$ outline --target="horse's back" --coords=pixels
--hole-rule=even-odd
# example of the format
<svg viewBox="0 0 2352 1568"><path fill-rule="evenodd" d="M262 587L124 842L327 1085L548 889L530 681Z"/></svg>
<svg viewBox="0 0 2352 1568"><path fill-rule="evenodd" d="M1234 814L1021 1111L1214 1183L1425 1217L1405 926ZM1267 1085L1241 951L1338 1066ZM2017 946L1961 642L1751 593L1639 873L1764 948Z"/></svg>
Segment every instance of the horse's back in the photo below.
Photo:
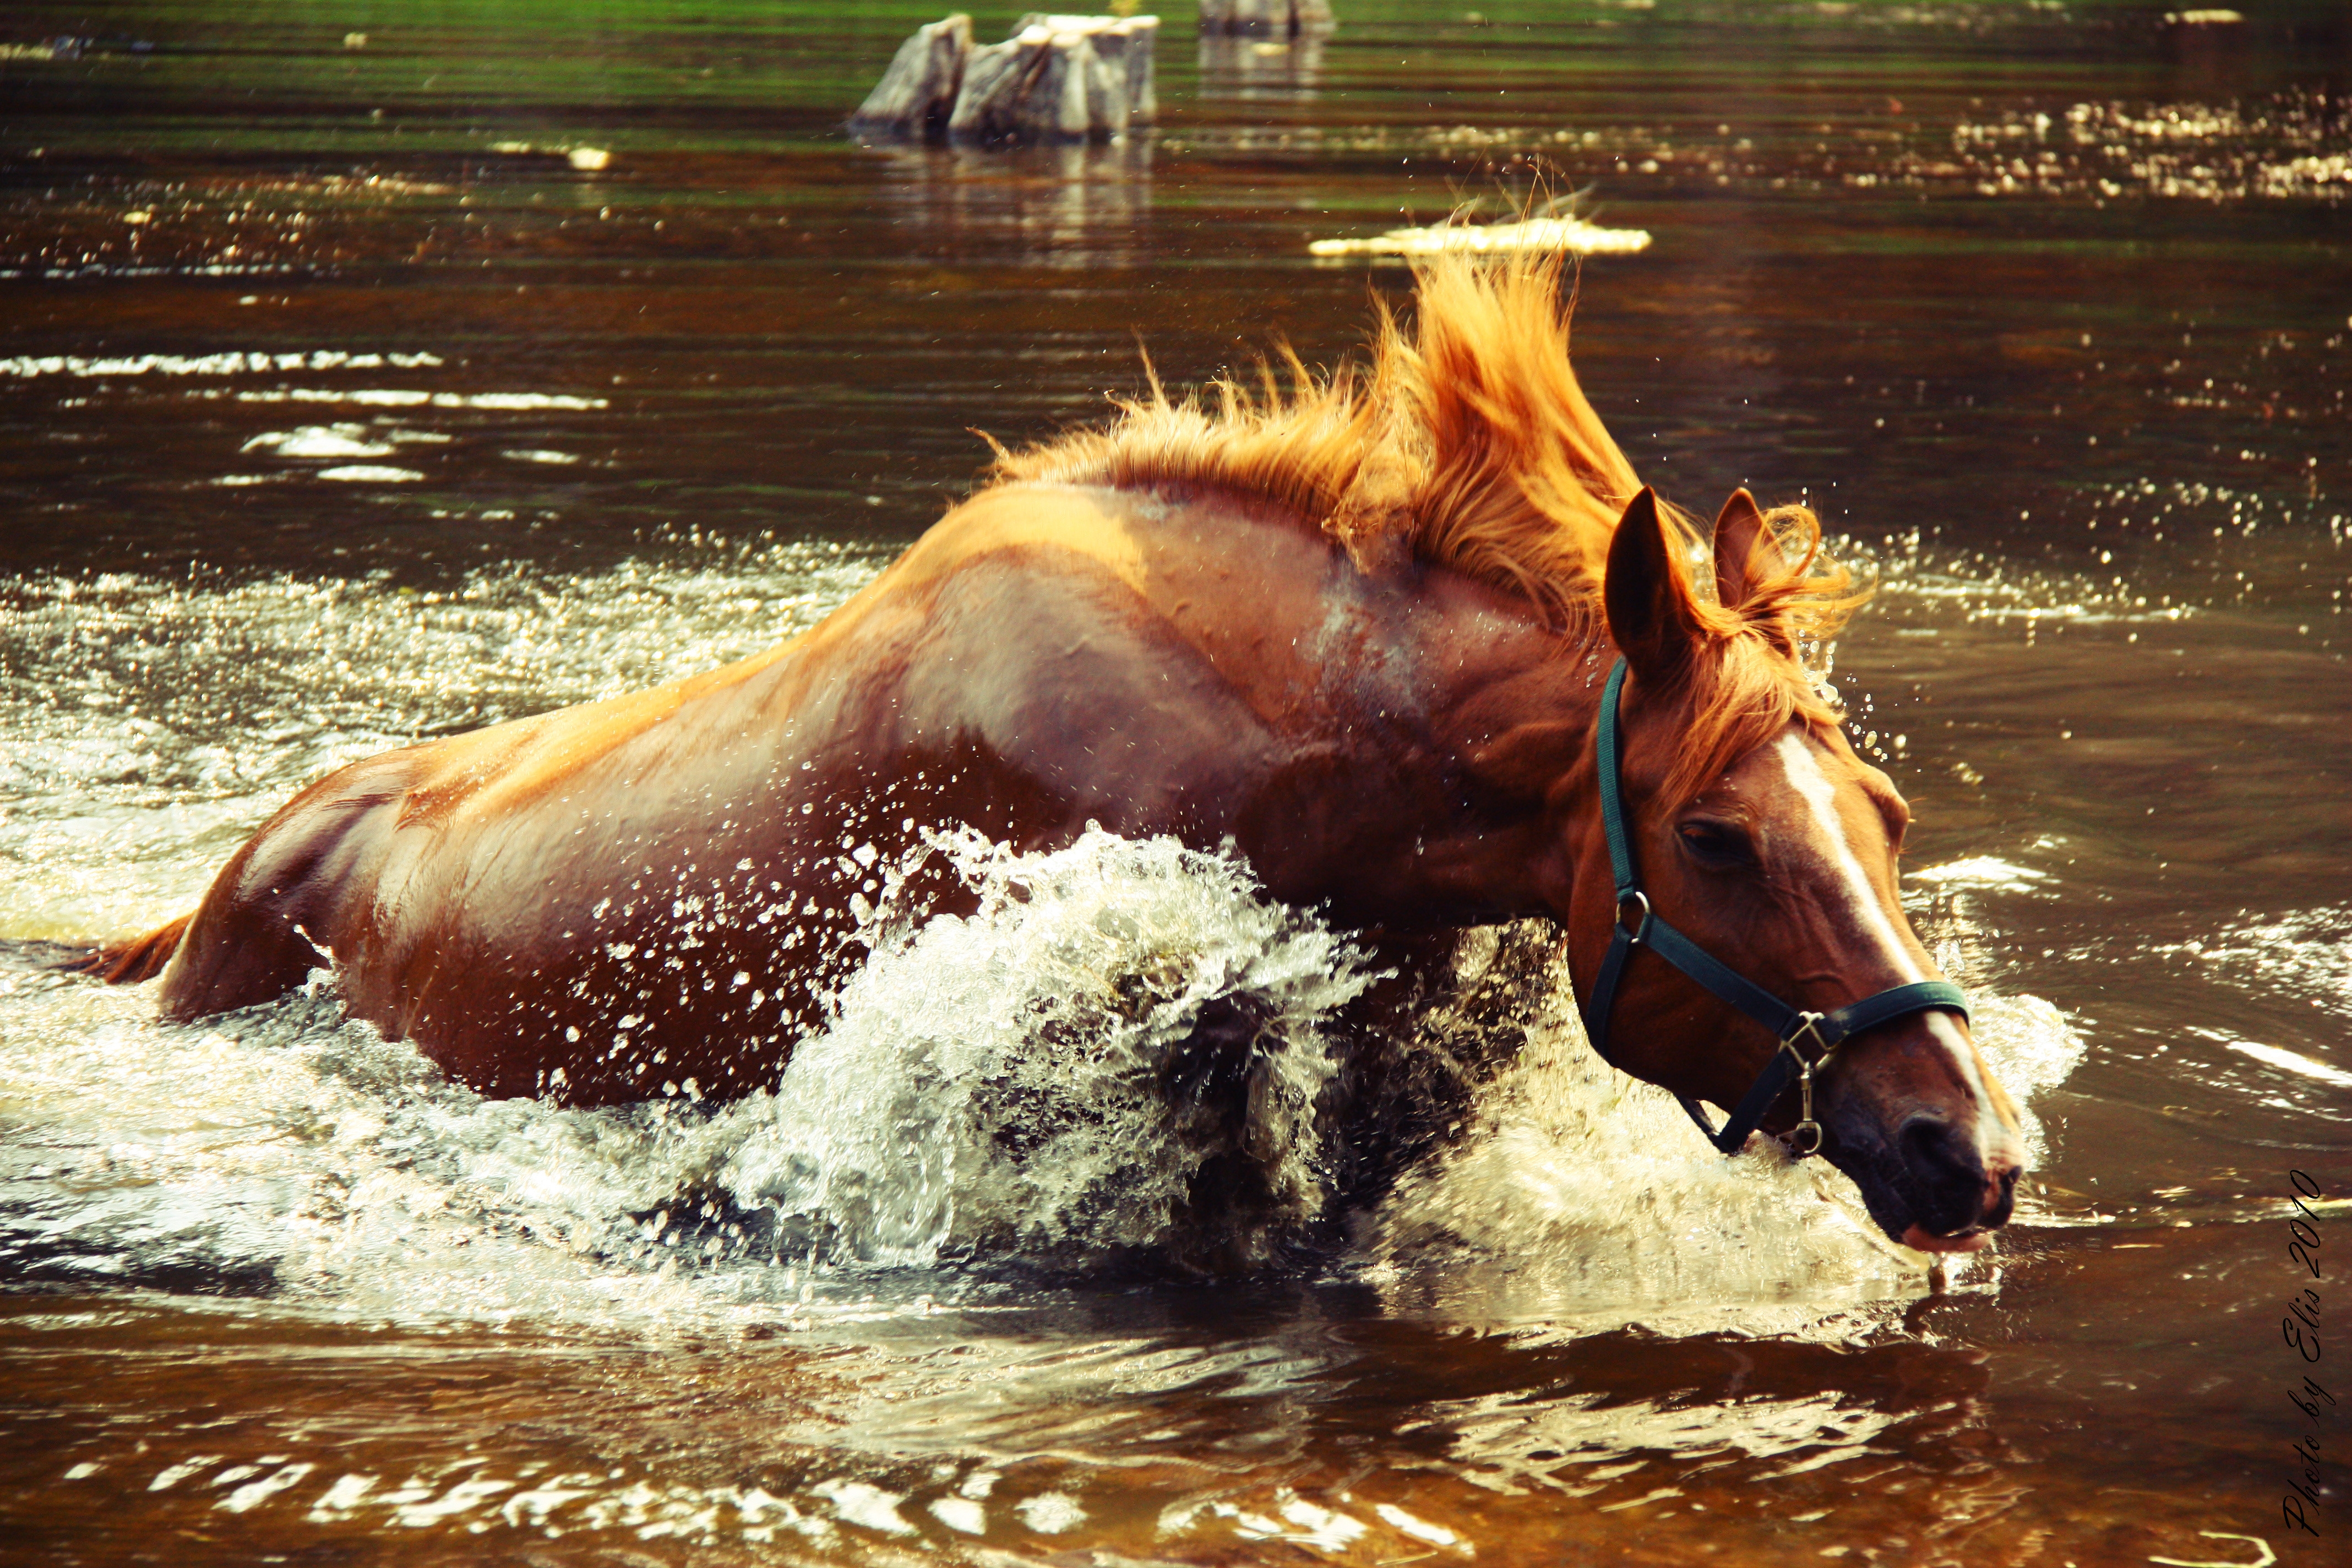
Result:
<svg viewBox="0 0 2352 1568"><path fill-rule="evenodd" d="M351 1008L489 1093L562 1092L577 1100L635 1098L672 1079L734 1092L756 1085L810 1009L856 940L851 907L869 874L839 853L856 843L895 858L926 827L968 824L1028 848L1057 847L1095 820L1120 834L1171 833L1206 846L1234 835L1305 840L1297 823L1252 833L1249 814L1286 770L1333 766L1318 751L1314 635L1345 565L1316 531L1223 497L1160 497L1083 487L1014 485L986 491L954 510L877 579L812 631L721 670L374 757L338 771L293 799L224 867L164 971L164 1010L183 1019L268 1000L331 962ZM727 998L736 989L766 998L759 1021ZM720 969L740 978L730 987L696 986Z"/></svg>

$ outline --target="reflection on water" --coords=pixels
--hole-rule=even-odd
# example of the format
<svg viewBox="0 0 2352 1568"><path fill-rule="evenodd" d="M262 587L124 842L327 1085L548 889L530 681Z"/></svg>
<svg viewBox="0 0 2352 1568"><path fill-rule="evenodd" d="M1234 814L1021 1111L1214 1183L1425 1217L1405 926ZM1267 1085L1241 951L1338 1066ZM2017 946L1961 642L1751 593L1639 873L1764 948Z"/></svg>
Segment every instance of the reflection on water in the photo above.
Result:
<svg viewBox="0 0 2352 1568"><path fill-rule="evenodd" d="M1265 101L1306 103L1314 100L1323 72L1327 37L1309 31L1289 38L1250 37L1245 36L1202 34L1197 42L1197 60L1204 101L1229 100L1245 104Z"/></svg>
<svg viewBox="0 0 2352 1568"><path fill-rule="evenodd" d="M2352 139L2337 98L2300 89L2223 104L2117 100L2003 108L1996 115L1929 124L1895 106L1843 124L1813 125L1641 121L1559 124L1553 116L1438 124L1360 122L1248 124L1187 129L1188 140L1202 146L1452 157L1538 155L1574 187L1610 175L1637 174L1654 194L1802 189L2075 198L2099 205L2111 199L2187 198L2213 202L2257 198L2336 205L2352 199ZM1264 46L1202 40L1203 87L1247 100L1311 99L1318 54L1253 54Z"/></svg>
<svg viewBox="0 0 2352 1568"><path fill-rule="evenodd" d="M148 1373L140 1396L162 1417L144 1453L106 1437L60 1447L48 1486L72 1542L100 1551L134 1536L196 1532L274 1543L389 1531L404 1550L556 1548L560 1561L621 1545L669 1562L678 1547L716 1547L759 1561L779 1541L831 1560L870 1561L899 1546L1040 1553L1074 1545L1134 1558L1231 1560L1254 1543L1292 1540L1348 1560L1378 1561L1441 1546L1455 1560L1547 1561L1595 1531L1637 1542L1658 1562L1822 1551L1856 1541L1899 1552L1935 1542L2008 1555L2078 1525L2075 1506L2021 1479L2026 1458L2002 1433L2021 1402L2002 1397L1980 1354L1903 1336L1836 1347L1731 1338L1666 1341L1633 1332L1573 1340L1463 1335L1378 1316L1343 1291L1232 1291L1168 1308L1114 1299L998 1310L872 1305L856 1319L777 1339L722 1334L649 1351L583 1334L566 1347L523 1336L450 1331L420 1361L335 1322L214 1310L171 1323L176 1352ZM166 1325L150 1308L70 1298L19 1304L0 1325L28 1394L49 1394L75 1359L146 1342ZM2119 1562L2175 1547L2204 1519L2189 1478L2161 1469L2126 1489L2131 1517L2103 1527ZM268 1369L272 1407L221 1419L201 1367L242 1363ZM488 1440L519 1381L540 1388L557 1416Z"/></svg>
<svg viewBox="0 0 2352 1568"><path fill-rule="evenodd" d="M1014 256L1027 264L1074 269L1134 267L1150 253L1153 143L1137 134L1101 143L1082 142L1024 147L907 146L877 152L884 200L915 251L974 260Z"/></svg>
<svg viewBox="0 0 2352 1568"><path fill-rule="evenodd" d="M583 1538L736 1547L781 1540L859 1557L894 1542L954 1550L962 1537L1037 1551L1073 1536L1126 1551L1188 1553L1275 1539L1391 1554L1433 1544L1487 1558L1560 1542L1558 1528L1518 1523L1496 1497L1542 1498L1552 1519L1684 1499L1735 1510L1711 1526L1756 1544L1795 1523L1811 1542L1830 1536L1843 1468L1860 1463L1916 1480L1998 1447L1983 1428L1984 1375L1962 1355L1912 1346L1847 1350L1717 1341L1673 1397L1626 1396L1625 1386L1664 1366L1657 1344L1636 1336L1496 1345L1478 1355L1542 1398L1445 1397L1475 1356L1454 1337L1380 1321L1339 1294L1243 1298L1222 1336L1205 1311L1123 1312L1118 1332L1087 1309L882 1312L788 1345L740 1337L669 1352L707 1392L700 1414L663 1399L664 1370L625 1347L587 1342L562 1360L479 1334L453 1334L411 1391L460 1418L495 1401L494 1384L520 1372L611 1414L545 1431L534 1458L463 1446L419 1423L357 1447L320 1440L320 1399L339 1384L372 1414L408 1374L349 1330L291 1319L274 1347L240 1314L213 1313L194 1343L275 1363L285 1400L275 1420L214 1426L146 1453L79 1447L59 1500L122 1491L141 1528L177 1531L235 1514L248 1539L277 1539L352 1521L414 1542ZM152 1322L140 1309L79 1310L11 1312L1 1331L37 1381L71 1349L124 1341ZM1372 1462L1349 1472L1269 1434L1304 1428ZM1686 1505L1664 1510L1655 1526L1679 1539L1711 1525ZM1387 1432L1360 1405L1369 1397L1414 1415L1408 1432ZM167 1409L197 1392L167 1370L152 1392ZM1867 1405L1820 1391L1824 1375L1878 1395ZM1045 1350L1045 1340L1089 1342L1088 1355ZM1737 1504L1743 1491L1775 1500L1761 1516ZM1280 1484L1242 1479L1259 1465L1288 1473Z"/></svg>
<svg viewBox="0 0 2352 1568"><path fill-rule="evenodd" d="M2288 3L2218 32L2141 6L1480 4L1475 16L1355 0L1332 38L1165 52L1161 131L1112 148L870 152L836 127L926 7L772 1L324 16L299 0L118 0L91 14L35 1L0 19L0 1536L57 1559L749 1562L1814 1561L2123 1563L2306 1550L2273 1521L2294 1423L2273 1351L2284 1164L2350 1194L2344 595L2352 586L2352 353L2336 237L2347 192L2341 7ZM1322 363L1360 342L1372 271L1309 262L1308 240L1436 217L1536 153L1651 249L1585 266L1576 339L1584 381L1646 475L1696 509L1739 483L1820 506L1881 587L1837 655L1855 740L1912 801L1906 897L2034 1124L2035 1173L1999 1250L1937 1276L1876 1235L1817 1165L1707 1156L1673 1107L1591 1061L1537 927L1479 937L1457 957L1493 1005L1423 1018L1431 1049L1528 1039L1436 1154L1276 1268L1195 1286L1087 1267L1160 1226L1178 1176L1211 1145L1261 1162L1269 1255L1329 1193L1343 1133L1301 1116L1335 1058L1337 1002L1363 979L1347 932L1257 902L1240 867L1107 840L1049 864L949 845L1010 893L983 918L883 941L773 1097L578 1113L471 1097L312 994L185 1029L156 1025L150 997L48 974L49 943L144 928L189 908L228 850L304 782L354 756L724 663L808 626L872 576L987 460L971 424L1013 442L1089 416L1142 378L1134 340L1181 386L1285 337ZM1239 997L1268 1019L1258 1121L1202 1130L1159 1117L1138 1076L1191 1011Z"/></svg>

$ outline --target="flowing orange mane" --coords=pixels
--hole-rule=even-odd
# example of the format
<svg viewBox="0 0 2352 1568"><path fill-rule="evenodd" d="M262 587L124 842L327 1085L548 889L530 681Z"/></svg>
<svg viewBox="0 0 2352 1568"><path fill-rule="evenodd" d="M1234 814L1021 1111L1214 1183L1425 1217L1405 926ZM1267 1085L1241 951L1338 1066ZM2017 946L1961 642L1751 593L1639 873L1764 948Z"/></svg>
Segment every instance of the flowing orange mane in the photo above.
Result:
<svg viewBox="0 0 2352 1568"><path fill-rule="evenodd" d="M1563 293L1561 257L1445 253L1416 264L1416 302L1409 325L1383 308L1369 365L1346 363L1319 377L1286 349L1280 365L1261 363L1254 386L1225 378L1176 403L1153 376L1148 399L1119 401L1120 417L1106 428L1076 431L1015 454L999 447L996 479L1146 489L1164 483L1220 489L1277 504L1365 558L1400 543L1414 556L1520 595L1561 635L1580 640L1598 635L1601 574L1618 518L1642 482L1585 396L1567 353L1571 299ZM1808 509L1790 506L1766 514L1768 541L1749 569L1753 590L1739 605L1698 605L1711 640L1691 715L1705 736L1684 771L1698 781L1793 718L1834 723L1836 713L1801 668L1804 645L1826 642L1858 601L1846 573L1821 555L1819 522ZM1660 505L1684 548L1675 564L1685 584L1702 532L1686 513Z"/></svg>

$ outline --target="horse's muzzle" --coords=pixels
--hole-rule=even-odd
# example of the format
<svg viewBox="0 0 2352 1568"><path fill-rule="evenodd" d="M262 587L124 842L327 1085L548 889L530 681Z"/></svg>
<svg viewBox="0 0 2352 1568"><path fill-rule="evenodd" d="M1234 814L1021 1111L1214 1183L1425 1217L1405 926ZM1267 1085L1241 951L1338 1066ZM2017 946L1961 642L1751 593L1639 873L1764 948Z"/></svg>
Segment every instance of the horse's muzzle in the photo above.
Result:
<svg viewBox="0 0 2352 1568"><path fill-rule="evenodd" d="M1988 1158L1979 1152L1975 1139L1960 1132L1941 1117L1919 1112L1906 1120L1895 1141L1914 1216L1898 1238L1909 1246L1929 1251L1974 1251L1989 1244L1990 1232L2011 1217L2021 1162L2000 1152Z"/></svg>
<svg viewBox="0 0 2352 1568"><path fill-rule="evenodd" d="M1887 1236L1916 1249L1937 1252L1975 1251L1990 1245L1991 1232L2010 1219L2024 1155L2016 1137L1990 1107L1918 1108L1881 1120L1849 1103L1829 1120L1832 1135L1824 1154L1854 1181L1871 1214Z"/></svg>

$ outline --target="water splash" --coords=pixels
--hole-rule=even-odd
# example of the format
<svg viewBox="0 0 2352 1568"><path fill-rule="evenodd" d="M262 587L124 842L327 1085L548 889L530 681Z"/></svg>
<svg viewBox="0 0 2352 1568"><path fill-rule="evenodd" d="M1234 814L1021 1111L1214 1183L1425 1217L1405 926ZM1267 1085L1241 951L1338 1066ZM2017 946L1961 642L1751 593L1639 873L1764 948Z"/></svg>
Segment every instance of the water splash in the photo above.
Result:
<svg viewBox="0 0 2352 1568"><path fill-rule="evenodd" d="M877 948L841 994L832 1027L798 1047L772 1101L772 1119L739 1149L720 1179L744 1207L764 1206L825 1251L900 1265L1006 1255L1087 1261L1175 1244L1181 1256L1246 1267L1272 1257L1283 1235L1312 1225L1328 1199L1318 1108L1334 1074L1327 1023L1370 984L1360 954L1312 917L1265 900L1238 858L1190 851L1171 838L1125 841L1092 826L1068 849L1024 856L966 832L930 840L979 897L977 911L914 927L886 902L873 918Z"/></svg>
<svg viewBox="0 0 2352 1568"><path fill-rule="evenodd" d="M695 1318L698 1307L663 1247L639 1246L639 1215L671 1201L709 1168L724 1125L659 1104L588 1114L523 1100L487 1101L446 1079L413 1048L346 1019L325 975L286 1002L184 1028L159 1024L145 991L109 989L21 972L0 976L0 1260L12 1278L76 1284L151 1285L190 1294L263 1295L395 1321L546 1318L585 1324Z"/></svg>
<svg viewBox="0 0 2352 1568"><path fill-rule="evenodd" d="M1267 901L1234 858L1090 831L1065 851L1024 856L965 834L932 841L978 895L974 912L914 926L887 891L866 922L874 953L836 996L829 1026L803 1043L774 1092L714 1110L675 1100L600 1111L484 1099L446 1080L412 1047L344 1018L327 974L285 1002L183 1028L157 1023L145 992L62 982L18 957L0 985L0 1256L16 1277L274 1295L389 1318L677 1322L798 1305L813 1293L810 1264L1092 1263L1153 1250L1207 1266L1259 1264L1321 1215L1329 1197L1318 1111L1333 1070L1324 1027L1370 980L1355 951L1311 917Z"/></svg>

